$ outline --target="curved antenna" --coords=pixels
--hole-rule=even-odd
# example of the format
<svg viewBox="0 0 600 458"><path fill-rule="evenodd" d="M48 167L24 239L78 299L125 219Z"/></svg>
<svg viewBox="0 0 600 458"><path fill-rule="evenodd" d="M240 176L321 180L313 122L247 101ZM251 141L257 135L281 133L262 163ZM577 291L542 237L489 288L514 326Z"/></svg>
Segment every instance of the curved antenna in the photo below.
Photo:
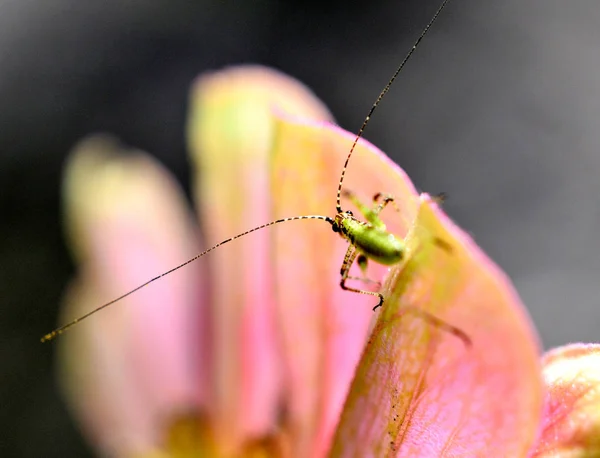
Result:
<svg viewBox="0 0 600 458"><path fill-rule="evenodd" d="M341 194L342 186L349 161L360 138L361 138L366 127L369 122L372 115L382 99L386 94L395 80L418 46L438 17L446 5L451 0L444 0L428 24L417 39L395 72L377 98L367 115L352 145L343 167L337 191L336 206L336 213L342 213L341 202Z"/></svg>
<svg viewBox="0 0 600 458"><path fill-rule="evenodd" d="M154 282L178 270L195 261L201 257L221 246L251 233L269 226L285 222L297 220L323 220L333 225L335 220L327 216L315 215L308 215L304 216L299 216L283 218L258 226L222 241L200 253L190 259L167 271L151 279L120 296L102 305L64 325L57 328L41 338L42 343L47 342L60 335L73 326L102 310L117 302L118 302L145 287Z"/></svg>

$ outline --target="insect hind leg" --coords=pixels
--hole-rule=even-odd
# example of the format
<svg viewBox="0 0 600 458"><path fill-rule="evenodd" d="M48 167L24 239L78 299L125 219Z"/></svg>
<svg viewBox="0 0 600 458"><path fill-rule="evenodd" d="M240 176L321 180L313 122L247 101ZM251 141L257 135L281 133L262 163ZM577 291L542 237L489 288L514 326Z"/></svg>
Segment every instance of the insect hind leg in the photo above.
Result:
<svg viewBox="0 0 600 458"><path fill-rule="evenodd" d="M358 252L354 246L350 245L347 250L344 259L341 269L341 274L340 287L344 290L361 294L376 296L379 298L378 304L373 307L373 312L382 305L384 301L384 296L379 292L375 292L346 286L346 281L352 279L363 280L366 278L355 278L349 276L350 268L356 260L363 271L366 267L366 257ZM397 313L403 315L408 312L416 315L433 326L458 338L464 343L465 347L470 348L473 344L468 334L461 329L426 311L415 306L405 306ZM372 280L367 279L370 283Z"/></svg>
<svg viewBox="0 0 600 458"><path fill-rule="evenodd" d="M439 329L452 335L460 339L467 348L472 347L472 341L468 334L461 329L426 311L415 306L404 306L397 314L401 316L408 312L415 314L425 321Z"/></svg>

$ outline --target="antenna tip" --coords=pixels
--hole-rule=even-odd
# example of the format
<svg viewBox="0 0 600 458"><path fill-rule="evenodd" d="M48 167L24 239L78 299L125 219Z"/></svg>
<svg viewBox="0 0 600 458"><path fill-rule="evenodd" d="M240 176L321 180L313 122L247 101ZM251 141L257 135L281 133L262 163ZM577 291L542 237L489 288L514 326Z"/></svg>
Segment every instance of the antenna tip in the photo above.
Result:
<svg viewBox="0 0 600 458"><path fill-rule="evenodd" d="M50 341L54 339L59 333L55 332L57 331L53 331L43 336L40 340L41 343L45 343Z"/></svg>

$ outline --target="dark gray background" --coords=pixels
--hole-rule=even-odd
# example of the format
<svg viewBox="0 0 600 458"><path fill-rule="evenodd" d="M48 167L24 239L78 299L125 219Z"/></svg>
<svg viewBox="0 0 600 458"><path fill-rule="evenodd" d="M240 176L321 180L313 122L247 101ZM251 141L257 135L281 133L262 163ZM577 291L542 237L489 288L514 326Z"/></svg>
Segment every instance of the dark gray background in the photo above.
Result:
<svg viewBox="0 0 600 458"><path fill-rule="evenodd" d="M201 71L239 62L256 62L275 66L307 83L325 101L343 127L356 131L373 100L437 6L438 0L345 2L288 2L158 1L0 0L0 312L1 316L0 455L25 457L84 456L92 452L83 444L55 392L52 368L53 346L38 344L39 336L55 325L59 296L73 269L62 242L58 203L61 163L70 147L85 134L101 130L114 132L126 142L157 155L186 183L186 166L183 129L189 83ZM597 0L453 0L375 115L366 135L406 169L421 189L450 194L447 210L512 277L540 330L546 347L579 340L599 340L598 276L600 247L596 239L600 221L600 11Z"/></svg>

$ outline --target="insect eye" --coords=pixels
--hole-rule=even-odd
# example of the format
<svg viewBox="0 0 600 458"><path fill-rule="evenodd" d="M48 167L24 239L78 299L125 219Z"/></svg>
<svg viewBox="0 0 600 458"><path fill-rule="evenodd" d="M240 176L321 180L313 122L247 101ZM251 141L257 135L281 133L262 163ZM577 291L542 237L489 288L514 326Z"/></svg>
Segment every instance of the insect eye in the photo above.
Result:
<svg viewBox="0 0 600 458"><path fill-rule="evenodd" d="M332 224L332 228L333 232L337 233L340 232L340 229L338 224L337 223L333 223L335 224Z"/></svg>
<svg viewBox="0 0 600 458"><path fill-rule="evenodd" d="M346 211L346 214L349 216L353 216L353 212L351 211Z"/></svg>

